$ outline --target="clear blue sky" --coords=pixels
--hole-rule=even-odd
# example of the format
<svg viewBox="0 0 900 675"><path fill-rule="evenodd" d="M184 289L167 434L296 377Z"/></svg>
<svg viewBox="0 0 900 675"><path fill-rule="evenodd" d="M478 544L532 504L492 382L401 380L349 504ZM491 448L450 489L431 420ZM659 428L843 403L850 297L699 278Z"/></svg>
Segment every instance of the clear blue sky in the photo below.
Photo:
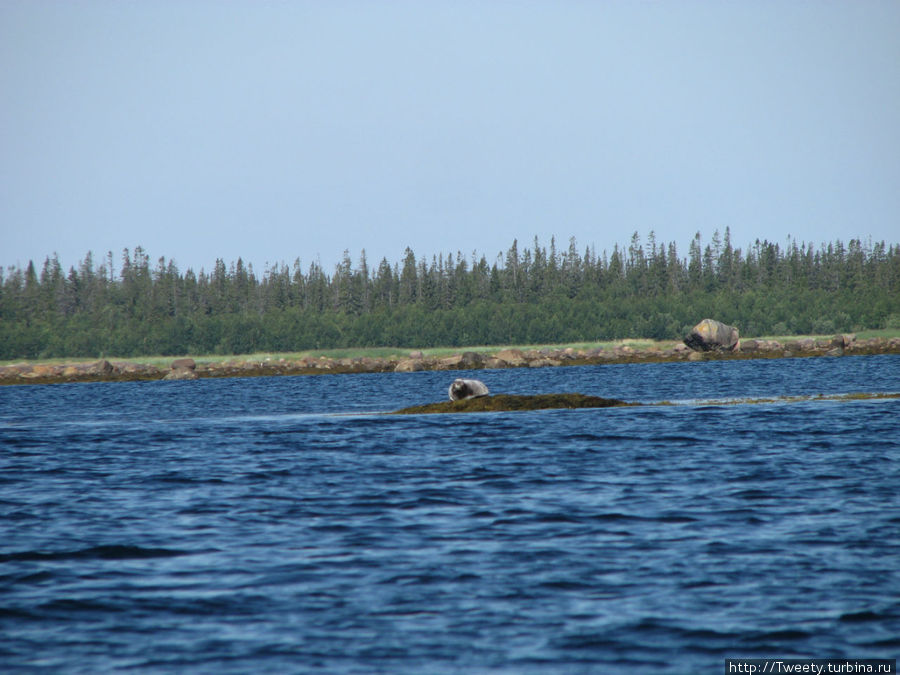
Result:
<svg viewBox="0 0 900 675"><path fill-rule="evenodd" d="M355 264L364 248L370 264L399 261L408 245L420 256L477 251L492 260L517 237L521 247L554 236L564 249L570 236L600 252L654 230L658 241L677 243L682 257L697 230L707 243L714 230L730 226L734 245L744 248L758 238L773 241L900 240L900 1L790 1L392 1L0 0L0 267L41 262L56 251L66 269L92 250L96 259L137 245L195 271L241 257L261 273L267 263L320 260L329 273L347 248Z"/></svg>

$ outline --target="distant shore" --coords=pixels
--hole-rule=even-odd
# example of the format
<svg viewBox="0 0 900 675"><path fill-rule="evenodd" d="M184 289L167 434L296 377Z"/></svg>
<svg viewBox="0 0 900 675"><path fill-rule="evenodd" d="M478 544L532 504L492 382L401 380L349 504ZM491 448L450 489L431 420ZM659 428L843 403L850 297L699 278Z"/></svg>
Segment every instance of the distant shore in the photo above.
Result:
<svg viewBox="0 0 900 675"><path fill-rule="evenodd" d="M829 337L806 337L794 339L742 339L732 352L694 352L682 343L627 340L600 346L524 348L473 348L447 354L448 350L411 351L384 356L349 356L345 357L305 355L255 355L228 358L214 357L151 359L50 362L23 362L0 366L0 385L110 381L191 380L202 378L432 371L664 362L805 357L900 353L900 337L881 337L859 338L851 333Z"/></svg>

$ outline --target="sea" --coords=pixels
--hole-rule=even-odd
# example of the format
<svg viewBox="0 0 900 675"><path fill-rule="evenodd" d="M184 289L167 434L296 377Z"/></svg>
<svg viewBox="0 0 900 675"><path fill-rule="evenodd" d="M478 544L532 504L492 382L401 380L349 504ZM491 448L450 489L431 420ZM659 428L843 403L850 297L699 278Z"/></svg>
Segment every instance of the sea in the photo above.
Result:
<svg viewBox="0 0 900 675"><path fill-rule="evenodd" d="M727 658L894 659L900 651L900 398L836 397L839 393L900 393L900 355L613 365L524 369L9 386L0 388L0 673L613 673L722 673ZM638 407L444 415L386 415L407 406L443 400L457 376L481 378L494 394L577 392L646 404Z"/></svg>

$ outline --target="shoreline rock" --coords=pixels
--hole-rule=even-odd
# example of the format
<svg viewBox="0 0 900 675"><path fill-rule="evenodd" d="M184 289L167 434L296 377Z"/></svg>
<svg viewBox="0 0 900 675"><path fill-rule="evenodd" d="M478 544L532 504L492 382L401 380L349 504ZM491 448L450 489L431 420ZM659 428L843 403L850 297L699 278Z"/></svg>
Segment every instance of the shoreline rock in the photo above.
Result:
<svg viewBox="0 0 900 675"><path fill-rule="evenodd" d="M763 339L744 339L731 351L694 351L679 343L659 344L639 349L627 344L605 349L578 350L571 348L533 350L507 349L485 353L468 351L447 357L430 357L416 351L407 357L375 358L352 358L305 357L294 359L231 360L206 362L186 358L173 360L168 367L121 361L105 360L54 364L18 363L0 367L0 385L111 381L184 380L219 377L252 377L259 376L431 371L442 370L475 370L497 368L529 368L660 362L691 362L695 361L827 356L832 358L843 356L900 353L900 337L859 339L853 334L844 334L829 338L789 340L785 342Z"/></svg>

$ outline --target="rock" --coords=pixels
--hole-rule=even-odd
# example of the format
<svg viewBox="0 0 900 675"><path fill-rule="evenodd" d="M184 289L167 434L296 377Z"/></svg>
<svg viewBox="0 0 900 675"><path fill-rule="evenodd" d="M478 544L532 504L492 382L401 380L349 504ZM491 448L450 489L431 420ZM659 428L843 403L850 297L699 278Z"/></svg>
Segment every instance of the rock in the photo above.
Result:
<svg viewBox="0 0 900 675"><path fill-rule="evenodd" d="M30 365L19 371L19 377L28 380L34 380L47 379L57 376L61 373L55 366L44 364L37 364L32 366Z"/></svg>
<svg viewBox="0 0 900 675"><path fill-rule="evenodd" d="M816 341L811 338L803 338L798 341L801 349L801 351L810 352L814 351L816 348Z"/></svg>
<svg viewBox="0 0 900 675"><path fill-rule="evenodd" d="M536 368L557 366L561 365L561 362L555 359L549 358L540 358L532 360L528 363L528 367L532 368Z"/></svg>
<svg viewBox="0 0 900 675"><path fill-rule="evenodd" d="M193 358L180 358L172 361L171 367L173 370L178 369L187 369L192 371L196 369L196 364Z"/></svg>
<svg viewBox="0 0 900 675"><path fill-rule="evenodd" d="M493 357L503 361L511 367L521 367L527 365L527 360L521 350L515 349L505 349L498 352Z"/></svg>
<svg viewBox="0 0 900 675"><path fill-rule="evenodd" d="M5 366L0 366L0 375L6 380L10 380L17 379L26 368L26 364L18 363L20 364L13 364Z"/></svg>
<svg viewBox="0 0 900 675"><path fill-rule="evenodd" d="M90 366L86 372L91 375L108 376L114 371L112 364L106 360L101 360Z"/></svg>
<svg viewBox="0 0 900 675"><path fill-rule="evenodd" d="M687 358L690 361L700 361L704 360L703 354L696 351L692 351Z"/></svg>
<svg viewBox="0 0 900 675"><path fill-rule="evenodd" d="M425 370L425 363L420 359L407 359L399 362L394 369L395 372L416 372Z"/></svg>
<svg viewBox="0 0 900 675"><path fill-rule="evenodd" d="M441 370L460 370L477 369L483 367L484 359L480 354L471 351L437 360L437 368Z"/></svg>
<svg viewBox="0 0 900 675"><path fill-rule="evenodd" d="M435 368L439 370L446 370L459 369L461 362L461 355L453 355L455 356L446 357L438 359L435 363Z"/></svg>
<svg viewBox="0 0 900 675"><path fill-rule="evenodd" d="M869 339L857 340L847 347L849 349L860 353L869 354L886 353L888 350L888 341L883 338L874 337Z"/></svg>
<svg viewBox="0 0 900 675"><path fill-rule="evenodd" d="M618 357L613 350L607 349L602 349L594 358L595 360L604 363L616 363L619 361L619 357Z"/></svg>
<svg viewBox="0 0 900 675"><path fill-rule="evenodd" d="M696 351L732 351L738 343L739 337L739 332L737 328L712 319L704 319L693 328L691 332L683 341L687 346Z"/></svg>
<svg viewBox="0 0 900 675"><path fill-rule="evenodd" d="M485 396L489 395L489 390L485 384L479 380L458 378L453 381L448 391L450 401L456 401Z"/></svg>
<svg viewBox="0 0 900 675"><path fill-rule="evenodd" d="M418 360L424 359L424 354L423 352L419 350L415 350L415 351L410 352L409 357L411 359L420 359Z"/></svg>
<svg viewBox="0 0 900 675"><path fill-rule="evenodd" d="M740 346L739 348L741 352L754 352L759 350L759 343L755 340L749 339L740 341Z"/></svg>
<svg viewBox="0 0 900 675"><path fill-rule="evenodd" d="M842 347L835 347L825 352L825 356L834 357L842 356L844 352Z"/></svg>
<svg viewBox="0 0 900 675"><path fill-rule="evenodd" d="M164 380L194 380L198 379L198 375L194 370L187 368L173 368L165 375Z"/></svg>
<svg viewBox="0 0 900 675"><path fill-rule="evenodd" d="M376 359L369 357L361 357L358 362L358 367L365 372L379 372L384 370L384 365Z"/></svg>

